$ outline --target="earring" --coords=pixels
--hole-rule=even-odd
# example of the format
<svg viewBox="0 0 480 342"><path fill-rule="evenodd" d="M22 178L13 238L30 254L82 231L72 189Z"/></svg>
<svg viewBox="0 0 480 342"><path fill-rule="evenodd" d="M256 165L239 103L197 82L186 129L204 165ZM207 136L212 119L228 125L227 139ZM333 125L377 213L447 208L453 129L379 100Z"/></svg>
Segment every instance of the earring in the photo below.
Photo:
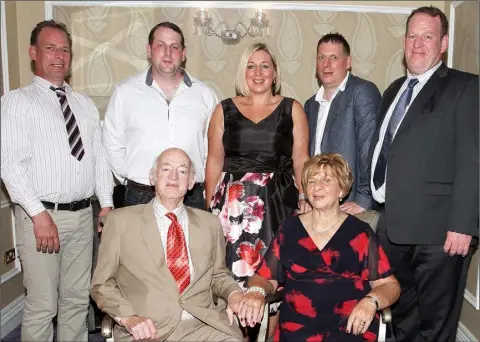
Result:
<svg viewBox="0 0 480 342"><path fill-rule="evenodd" d="M276 94L275 90L276 88L276 83L275 78L272 83L272 87L271 88L272 92L272 96L275 96Z"/></svg>

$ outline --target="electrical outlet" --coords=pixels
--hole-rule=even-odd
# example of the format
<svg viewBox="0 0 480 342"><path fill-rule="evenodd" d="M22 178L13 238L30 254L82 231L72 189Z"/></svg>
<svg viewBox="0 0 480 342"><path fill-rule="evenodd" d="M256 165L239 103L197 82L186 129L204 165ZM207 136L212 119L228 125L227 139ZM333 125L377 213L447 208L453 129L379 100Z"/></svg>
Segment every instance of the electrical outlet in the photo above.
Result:
<svg viewBox="0 0 480 342"><path fill-rule="evenodd" d="M13 248L6 251L5 250L4 257L4 264L6 265L10 264L10 263L15 261L16 257L15 248Z"/></svg>

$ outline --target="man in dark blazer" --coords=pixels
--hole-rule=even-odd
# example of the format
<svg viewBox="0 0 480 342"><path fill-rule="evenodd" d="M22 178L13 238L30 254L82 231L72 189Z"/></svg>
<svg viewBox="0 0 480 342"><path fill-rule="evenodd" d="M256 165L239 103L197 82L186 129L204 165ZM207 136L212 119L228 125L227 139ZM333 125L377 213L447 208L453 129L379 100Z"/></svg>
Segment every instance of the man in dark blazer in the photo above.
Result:
<svg viewBox="0 0 480 342"><path fill-rule="evenodd" d="M398 302L392 307L394 332L397 341L455 341L456 333L469 264L478 243L479 168L479 129L478 76L449 68L443 64L442 58L448 46L448 21L443 12L436 7L422 7L413 11L407 20L404 47L408 75L393 82L384 93L380 109L380 119L371 151L371 183L373 196L383 207L378 233L402 287L402 293Z"/></svg>
<svg viewBox="0 0 480 342"><path fill-rule="evenodd" d="M350 48L348 43L340 33L332 33L323 36L318 42L316 64L317 76L322 84L318 92L307 101L304 107L308 120L310 135L310 152L312 156L321 153L338 152L349 162L354 178L352 189L341 205L342 210L350 214L358 214L372 207L373 201L369 184L369 165L368 154L376 127L376 113L382 97L377 87L373 83L350 74L351 63Z"/></svg>

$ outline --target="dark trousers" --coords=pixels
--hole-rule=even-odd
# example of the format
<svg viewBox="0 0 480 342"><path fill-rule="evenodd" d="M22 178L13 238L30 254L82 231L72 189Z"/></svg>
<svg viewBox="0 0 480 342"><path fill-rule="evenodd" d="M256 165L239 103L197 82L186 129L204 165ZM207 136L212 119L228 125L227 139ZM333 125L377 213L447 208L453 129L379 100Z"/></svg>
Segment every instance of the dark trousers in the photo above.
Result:
<svg viewBox="0 0 480 342"><path fill-rule="evenodd" d="M456 333L461 310L468 269L475 248L471 247L468 255L464 257L457 255L451 257L443 251L443 246L425 245L400 245L392 243L388 238L385 227L385 217L383 213L379 219L378 235L392 266L396 270L395 274L401 286L401 297L392 307L392 324L396 342L407 341L429 341L454 342L456 338Z"/></svg>
<svg viewBox="0 0 480 342"><path fill-rule="evenodd" d="M129 187L127 183L124 198L124 206L128 206L140 204L145 204L151 201L155 196L155 191L145 191L134 188ZM205 210L205 200L203 194L203 183L195 183L194 187L190 190L187 193L184 200L184 204L187 206Z"/></svg>

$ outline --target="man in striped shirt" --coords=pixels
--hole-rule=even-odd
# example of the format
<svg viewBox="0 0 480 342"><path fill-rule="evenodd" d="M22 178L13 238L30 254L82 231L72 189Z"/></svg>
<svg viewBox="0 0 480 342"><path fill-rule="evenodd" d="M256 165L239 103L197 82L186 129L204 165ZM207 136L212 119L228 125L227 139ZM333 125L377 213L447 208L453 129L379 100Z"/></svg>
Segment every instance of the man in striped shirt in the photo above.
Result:
<svg viewBox="0 0 480 342"><path fill-rule="evenodd" d="M52 318L57 315L57 341L88 341L86 319L89 303L88 288L90 281L92 260L93 220L90 198L95 192L102 208L98 216L103 217L112 209L113 178L102 145L98 111L90 98L72 90L65 80L70 68L72 43L70 35L64 24L49 20L38 24L31 33L29 55L33 63L35 75L31 84L8 93L1 98L1 175L15 208L17 242L24 273L24 284L27 291L22 328L22 341L53 341Z"/></svg>

